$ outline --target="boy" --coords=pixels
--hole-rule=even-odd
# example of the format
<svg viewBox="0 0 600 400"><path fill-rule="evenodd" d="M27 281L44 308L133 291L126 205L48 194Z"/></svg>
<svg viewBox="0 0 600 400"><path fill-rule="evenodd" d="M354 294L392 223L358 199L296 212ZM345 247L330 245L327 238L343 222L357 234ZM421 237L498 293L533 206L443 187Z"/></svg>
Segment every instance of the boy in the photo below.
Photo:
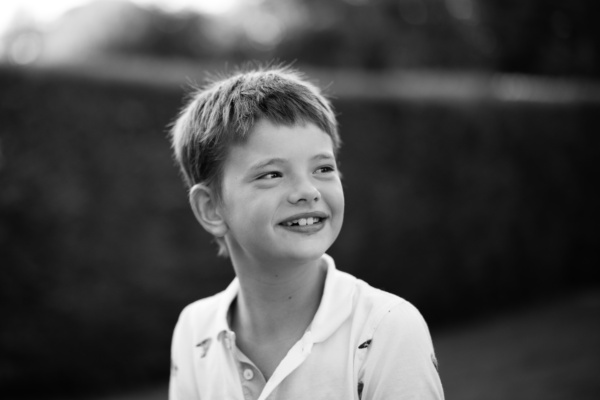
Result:
<svg viewBox="0 0 600 400"><path fill-rule="evenodd" d="M325 254L340 232L343 220L344 198L336 158L340 143L333 109L318 89L289 68L265 68L240 73L213 83L194 95L172 127L171 136L175 157L189 186L190 203L197 220L217 240L220 254L230 257L237 277L224 292L188 305L181 314L173 335L170 400L206 399L443 399L443 392L436 368L432 344L426 324L417 310L403 299L371 287L364 282L336 269L332 258Z"/></svg>

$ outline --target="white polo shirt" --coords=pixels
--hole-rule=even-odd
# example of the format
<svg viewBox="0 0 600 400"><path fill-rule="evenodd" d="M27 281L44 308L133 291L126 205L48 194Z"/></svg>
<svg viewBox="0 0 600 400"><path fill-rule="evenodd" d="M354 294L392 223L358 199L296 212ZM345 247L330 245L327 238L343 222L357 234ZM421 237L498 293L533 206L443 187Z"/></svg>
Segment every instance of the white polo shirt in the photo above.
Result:
<svg viewBox="0 0 600 400"><path fill-rule="evenodd" d="M170 400L214 400L218 399L237 400L287 400L410 399L443 399L444 395L438 373L431 339L426 323L416 308L398 296L373 288L363 281L336 269L332 258L324 254L323 259L327 264L327 273L322 300L311 324L302 337L290 350L267 382L258 369L235 345L235 333L230 330L228 323L228 311L239 290L239 283L236 277L225 291L211 297L192 303L183 310L174 331L172 346L172 363L169 396Z"/></svg>

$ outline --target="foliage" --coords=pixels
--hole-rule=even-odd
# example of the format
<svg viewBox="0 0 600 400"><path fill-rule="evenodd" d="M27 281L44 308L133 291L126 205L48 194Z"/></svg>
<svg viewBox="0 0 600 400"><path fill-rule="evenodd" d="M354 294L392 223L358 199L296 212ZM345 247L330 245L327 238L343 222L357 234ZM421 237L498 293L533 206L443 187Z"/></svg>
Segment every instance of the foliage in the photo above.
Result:
<svg viewBox="0 0 600 400"><path fill-rule="evenodd" d="M511 72L560 76L576 76L597 77L600 71L600 26L595 19L600 12L600 4L595 0L530 0L524 1L482 0L263 0L251 2L241 2L237 10L221 16L209 16L189 12L169 13L156 8L145 8L126 1L94 2L69 13L51 30L41 32L45 49L39 61L86 59L92 54L122 54L236 64L249 59L292 61L315 66L375 70L398 69L443 69ZM17 31L10 34L4 47L19 50L26 42L37 48L38 38L32 39L31 28L25 27L21 36Z"/></svg>

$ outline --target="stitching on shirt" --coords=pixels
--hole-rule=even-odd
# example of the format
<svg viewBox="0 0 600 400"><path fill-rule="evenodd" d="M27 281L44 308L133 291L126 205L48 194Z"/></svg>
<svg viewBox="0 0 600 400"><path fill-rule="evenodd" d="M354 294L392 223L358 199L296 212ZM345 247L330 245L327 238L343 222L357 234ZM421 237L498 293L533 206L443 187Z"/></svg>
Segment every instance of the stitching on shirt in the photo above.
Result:
<svg viewBox="0 0 600 400"><path fill-rule="evenodd" d="M385 307L382 307L381 312L377 316L373 323L372 327L371 336L373 337L379 326L385 318L390 312L398 307L405 305L407 300L395 298L390 301Z"/></svg>

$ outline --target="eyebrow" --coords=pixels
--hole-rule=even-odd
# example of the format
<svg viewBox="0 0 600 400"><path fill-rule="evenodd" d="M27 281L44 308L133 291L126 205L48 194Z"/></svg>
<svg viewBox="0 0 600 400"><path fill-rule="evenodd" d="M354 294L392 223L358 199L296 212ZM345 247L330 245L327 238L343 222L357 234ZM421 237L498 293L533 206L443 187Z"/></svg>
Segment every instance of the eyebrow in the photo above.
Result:
<svg viewBox="0 0 600 400"><path fill-rule="evenodd" d="M285 164L287 161L283 158L271 158L266 160L260 161L250 167L248 171L254 171L259 170L272 165L281 164ZM330 153L321 153L316 155L311 158L312 161L335 160L335 157Z"/></svg>
<svg viewBox="0 0 600 400"><path fill-rule="evenodd" d="M250 167L249 170L254 171L252 170L257 170L276 164L280 164L285 163L285 159L281 158L273 158L258 162Z"/></svg>
<svg viewBox="0 0 600 400"><path fill-rule="evenodd" d="M317 155L316 154L313 158L312 156L312 160L318 161L325 160L335 160L335 158L333 154L329 153L321 153Z"/></svg>

